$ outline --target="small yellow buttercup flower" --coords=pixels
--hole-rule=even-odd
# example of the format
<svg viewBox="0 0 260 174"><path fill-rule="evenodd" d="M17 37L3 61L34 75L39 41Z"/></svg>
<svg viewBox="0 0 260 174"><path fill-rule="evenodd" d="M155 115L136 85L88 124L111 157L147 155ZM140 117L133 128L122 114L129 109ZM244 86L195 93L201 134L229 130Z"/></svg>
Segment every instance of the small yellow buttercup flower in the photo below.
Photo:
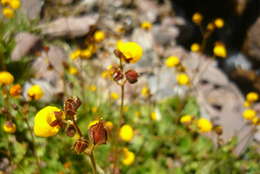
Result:
<svg viewBox="0 0 260 174"><path fill-rule="evenodd" d="M259 95L255 92L249 92L246 96L246 100L249 102L254 102L258 100L259 99Z"/></svg>
<svg viewBox="0 0 260 174"><path fill-rule="evenodd" d="M119 99L119 95L115 92L112 92L111 95L110 95L113 100L115 100Z"/></svg>
<svg viewBox="0 0 260 174"><path fill-rule="evenodd" d="M180 62L180 59L178 57L174 56L172 56L168 57L165 61L165 65L168 67L173 67L177 66Z"/></svg>
<svg viewBox="0 0 260 174"><path fill-rule="evenodd" d="M194 43L190 46L192 47L190 48L192 52L199 52L200 50L200 45L198 43Z"/></svg>
<svg viewBox="0 0 260 174"><path fill-rule="evenodd" d="M129 142L133 139L134 133L133 129L130 125L127 124L123 125L120 129L119 134L120 138L124 141Z"/></svg>
<svg viewBox="0 0 260 174"><path fill-rule="evenodd" d="M255 119L256 115L256 111L252 109L246 109L243 113L243 115L244 119L249 120L253 120L254 117Z"/></svg>
<svg viewBox="0 0 260 174"><path fill-rule="evenodd" d="M117 50L121 52L124 56L125 57L125 61L129 63L134 63L138 62L141 58L143 53L143 51L141 46L135 42L126 42L118 41L117 44Z"/></svg>
<svg viewBox="0 0 260 174"><path fill-rule="evenodd" d="M62 111L58 108L53 106L46 106L37 113L34 119L34 133L36 136L43 137L48 137L53 136L57 134L60 128L59 125L53 126L49 125L56 120L55 112L59 112ZM64 120L65 116L64 113L62 117Z"/></svg>
<svg viewBox="0 0 260 174"><path fill-rule="evenodd" d="M150 30L152 28L152 24L148 21L143 21L141 24L141 28L145 30Z"/></svg>
<svg viewBox="0 0 260 174"><path fill-rule="evenodd" d="M91 109L92 113L96 113L98 109L96 106L93 106Z"/></svg>
<svg viewBox="0 0 260 174"><path fill-rule="evenodd" d="M127 166L131 165L135 160L135 154L127 149L128 148L123 148L123 154L124 152L123 156L122 163Z"/></svg>
<svg viewBox="0 0 260 174"><path fill-rule="evenodd" d="M215 25L212 23L208 23L207 26L207 30L212 31L215 29Z"/></svg>
<svg viewBox="0 0 260 174"><path fill-rule="evenodd" d="M14 79L13 75L10 73L6 71L2 71L1 73L0 71L0 85L3 84L4 85L8 85L12 83L13 83Z"/></svg>
<svg viewBox="0 0 260 174"><path fill-rule="evenodd" d="M9 18L13 18L14 14L14 10L8 7L4 8L2 12L3 16L6 16L4 17L11 19Z"/></svg>
<svg viewBox="0 0 260 174"><path fill-rule="evenodd" d="M188 75L185 73L179 73L181 74L177 74L176 79L179 85L188 85L190 83L190 79Z"/></svg>
<svg viewBox="0 0 260 174"><path fill-rule="evenodd" d="M222 43L217 42L214 47L213 50L214 55L219 57L226 58L227 54L226 48L224 44Z"/></svg>
<svg viewBox="0 0 260 174"><path fill-rule="evenodd" d="M145 86L146 87L143 87L141 91L141 95L144 97L146 97L150 96L150 89L149 88Z"/></svg>
<svg viewBox="0 0 260 174"><path fill-rule="evenodd" d="M70 53L70 57L73 61L74 60L80 57L81 53L81 50L79 49L78 49L74 50L74 51Z"/></svg>
<svg viewBox="0 0 260 174"><path fill-rule="evenodd" d="M95 32L94 35L94 39L96 42L100 42L104 40L106 36L104 32L99 30Z"/></svg>
<svg viewBox="0 0 260 174"><path fill-rule="evenodd" d="M78 69L76 67L70 66L68 71L70 71L68 72L72 75L74 75L78 74Z"/></svg>
<svg viewBox="0 0 260 174"><path fill-rule="evenodd" d="M224 20L222 18L218 18L214 20L214 23L217 28L222 28L224 25Z"/></svg>
<svg viewBox="0 0 260 174"><path fill-rule="evenodd" d="M8 133L15 133L16 129L16 125L12 122L10 121L6 121L3 126L3 130Z"/></svg>
<svg viewBox="0 0 260 174"><path fill-rule="evenodd" d="M197 120L197 126L199 130L199 132L203 133L211 131L213 127L211 122L207 119L203 118L199 118L201 119Z"/></svg>
<svg viewBox="0 0 260 174"><path fill-rule="evenodd" d="M81 58L86 59L87 59L91 58L92 54L92 51L91 50L87 48L88 49L81 50L80 55Z"/></svg>
<svg viewBox="0 0 260 174"><path fill-rule="evenodd" d="M260 118L258 117L256 117L252 119L252 123L255 125L260 125Z"/></svg>
<svg viewBox="0 0 260 174"><path fill-rule="evenodd" d="M16 9L20 8L21 5L20 0L11 0L9 3L10 7L14 9Z"/></svg>
<svg viewBox="0 0 260 174"><path fill-rule="evenodd" d="M191 123L191 122L193 118L191 115L183 115L180 120L181 123L183 124L187 124Z"/></svg>
<svg viewBox="0 0 260 174"><path fill-rule="evenodd" d="M112 130L113 128L113 123L110 121L106 121L104 125L107 130Z"/></svg>
<svg viewBox="0 0 260 174"><path fill-rule="evenodd" d="M150 117L153 121L157 121L161 119L161 116L159 112L157 111L153 111L155 112L151 112Z"/></svg>
<svg viewBox="0 0 260 174"><path fill-rule="evenodd" d="M95 85L90 85L89 88L90 91L95 92L97 90L97 86Z"/></svg>
<svg viewBox="0 0 260 174"><path fill-rule="evenodd" d="M20 84L15 84L17 85L14 85L10 88L9 93L11 96L16 97L20 95L22 91L22 88Z"/></svg>
<svg viewBox="0 0 260 174"><path fill-rule="evenodd" d="M203 17L201 13L197 12L195 13L194 13L192 17L192 21L196 24L201 24L201 23L203 19Z"/></svg>
<svg viewBox="0 0 260 174"><path fill-rule="evenodd" d="M243 106L247 108L251 106L251 103L247 101L246 100L243 104Z"/></svg>
<svg viewBox="0 0 260 174"><path fill-rule="evenodd" d="M1 0L1 4L4 5L8 5L9 4L11 0Z"/></svg>
<svg viewBox="0 0 260 174"><path fill-rule="evenodd" d="M42 89L39 85L33 85L28 89L27 93L28 97L32 100L37 100L41 99L44 94L44 93Z"/></svg>

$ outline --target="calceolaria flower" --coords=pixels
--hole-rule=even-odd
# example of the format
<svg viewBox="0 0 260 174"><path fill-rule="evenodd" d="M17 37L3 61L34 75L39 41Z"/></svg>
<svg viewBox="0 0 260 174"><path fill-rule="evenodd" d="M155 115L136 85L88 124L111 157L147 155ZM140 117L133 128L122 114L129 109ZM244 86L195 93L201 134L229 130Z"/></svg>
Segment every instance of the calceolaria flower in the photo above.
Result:
<svg viewBox="0 0 260 174"><path fill-rule="evenodd" d="M89 133L90 138L92 141L94 145L106 144L107 140L107 130L105 129L103 121L97 120L99 121L91 126L90 127L88 131Z"/></svg>
<svg viewBox="0 0 260 174"><path fill-rule="evenodd" d="M4 8L2 12L3 16L6 16L4 17L11 19L9 18L13 18L14 14L14 10L8 7Z"/></svg>
<svg viewBox="0 0 260 174"><path fill-rule="evenodd" d="M253 120L256 116L256 111L252 109L246 109L243 113L243 115L244 119L249 120Z"/></svg>
<svg viewBox="0 0 260 174"><path fill-rule="evenodd" d="M249 92L246 96L246 100L251 103L257 101L259 97L257 93L255 92Z"/></svg>
<svg viewBox="0 0 260 174"><path fill-rule="evenodd" d="M120 138L124 141L129 142L133 139L134 135L134 133L133 129L130 125L126 124L124 125L120 128L119 134Z"/></svg>
<svg viewBox="0 0 260 174"><path fill-rule="evenodd" d="M11 96L15 97L20 96L20 95L22 92L22 88L20 84L15 84L17 85L13 85L10 89L9 92Z"/></svg>
<svg viewBox="0 0 260 174"><path fill-rule="evenodd" d="M200 50L200 45L198 43L194 43L190 46L192 47L190 48L192 52L199 52Z"/></svg>
<svg viewBox="0 0 260 174"><path fill-rule="evenodd" d="M13 83L14 79L14 78L12 74L6 71L2 71L1 73L0 71L0 85L8 85L12 83Z"/></svg>
<svg viewBox="0 0 260 174"><path fill-rule="evenodd" d="M168 67L173 67L177 66L180 62L180 59L178 57L174 56L172 56L168 57L165 61L165 65Z"/></svg>
<svg viewBox="0 0 260 174"><path fill-rule="evenodd" d="M224 20L222 18L218 18L214 20L214 23L217 28L222 28L224 25Z"/></svg>
<svg viewBox="0 0 260 174"><path fill-rule="evenodd" d="M135 154L127 149L128 148L123 148L123 154L122 163L127 166L131 165L135 160Z"/></svg>
<svg viewBox="0 0 260 174"><path fill-rule="evenodd" d="M196 24L199 24L197 25L201 24L201 23L203 19L203 17L201 13L197 12L195 13L194 13L192 17L192 21Z"/></svg>
<svg viewBox="0 0 260 174"><path fill-rule="evenodd" d="M41 99L44 94L43 90L42 89L39 85L33 85L28 89L27 94L31 101L32 100L37 100Z"/></svg>
<svg viewBox="0 0 260 174"><path fill-rule="evenodd" d="M16 129L16 125L12 122L10 121L6 121L3 126L3 130L8 133L15 133Z"/></svg>
<svg viewBox="0 0 260 174"><path fill-rule="evenodd" d="M185 73L179 73L181 74L177 74L176 79L178 84L181 85L189 85L190 81L189 76Z"/></svg>
<svg viewBox="0 0 260 174"><path fill-rule="evenodd" d="M94 35L94 39L96 42L100 42L104 40L106 35L104 35L106 34L102 31L99 30L95 32Z"/></svg>
<svg viewBox="0 0 260 174"><path fill-rule="evenodd" d="M213 50L214 55L222 58L226 58L227 54L226 48L224 44L219 42L217 42L214 47Z"/></svg>
<svg viewBox="0 0 260 174"><path fill-rule="evenodd" d="M152 24L148 21L143 21L141 24L141 28L145 30L150 30L152 28Z"/></svg>
<svg viewBox="0 0 260 174"><path fill-rule="evenodd" d="M47 106L40 110L36 115L34 119L34 133L36 136L43 137L48 137L56 135L59 131L60 127L60 125L53 124L58 120L57 117L58 113L60 113L62 112L59 108L52 106ZM64 117L66 116L62 113L61 118L62 119L66 118Z"/></svg>
<svg viewBox="0 0 260 174"><path fill-rule="evenodd" d="M125 62L130 63L134 63L138 62L141 58L143 53L142 47L138 44L135 42L126 42L118 41L117 46L117 51L118 51L123 55L119 55L117 56L125 61Z"/></svg>
<svg viewBox="0 0 260 174"><path fill-rule="evenodd" d="M183 115L180 120L181 123L184 124L190 124L193 118L191 115Z"/></svg>
<svg viewBox="0 0 260 174"><path fill-rule="evenodd" d="M213 126L211 122L207 119L203 118L201 118L197 120L197 126L199 130L199 132L203 133L208 132L210 132L212 130Z"/></svg>

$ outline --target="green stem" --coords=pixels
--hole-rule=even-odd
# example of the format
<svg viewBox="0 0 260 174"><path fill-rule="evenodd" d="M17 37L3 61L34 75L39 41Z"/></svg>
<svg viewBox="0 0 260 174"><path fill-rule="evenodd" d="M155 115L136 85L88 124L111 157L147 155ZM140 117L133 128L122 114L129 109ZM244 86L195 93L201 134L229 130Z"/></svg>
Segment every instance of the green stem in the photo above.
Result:
<svg viewBox="0 0 260 174"><path fill-rule="evenodd" d="M95 160L94 155L94 153L93 150L89 156L91 161L91 163L93 174L97 174L97 169Z"/></svg>

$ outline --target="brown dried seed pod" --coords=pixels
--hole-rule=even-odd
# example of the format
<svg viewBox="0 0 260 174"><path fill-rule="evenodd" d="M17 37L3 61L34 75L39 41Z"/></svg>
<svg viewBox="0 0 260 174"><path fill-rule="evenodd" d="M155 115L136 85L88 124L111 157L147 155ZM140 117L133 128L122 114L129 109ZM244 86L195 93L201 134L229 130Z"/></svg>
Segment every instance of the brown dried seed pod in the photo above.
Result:
<svg viewBox="0 0 260 174"><path fill-rule="evenodd" d="M127 81L132 84L137 82L138 80L139 75L138 74L136 71L131 69L132 70L128 70L125 74Z"/></svg>

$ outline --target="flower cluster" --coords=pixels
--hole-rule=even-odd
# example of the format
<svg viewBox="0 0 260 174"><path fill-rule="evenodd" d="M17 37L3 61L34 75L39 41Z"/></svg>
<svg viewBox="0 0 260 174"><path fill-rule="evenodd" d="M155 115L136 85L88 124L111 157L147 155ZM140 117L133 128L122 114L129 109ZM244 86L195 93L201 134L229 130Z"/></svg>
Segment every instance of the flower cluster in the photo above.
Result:
<svg viewBox="0 0 260 174"><path fill-rule="evenodd" d="M1 0L1 4L5 7L2 10L2 12L3 16L9 19L14 17L15 10L19 8L20 8L21 4L20 0Z"/></svg>
<svg viewBox="0 0 260 174"><path fill-rule="evenodd" d="M212 131L213 127L213 124L208 119L204 118L195 119L195 117L191 115L184 115L180 118L180 122L189 128L192 129L195 124L195 131L197 131L201 133L204 133Z"/></svg>
<svg viewBox="0 0 260 174"><path fill-rule="evenodd" d="M254 103L259 100L259 95L255 92L249 92L246 96L246 101L244 103L244 107L246 107L246 108L243 112L243 118L249 122L254 125L260 125L260 118L257 114L257 112L254 108Z"/></svg>

